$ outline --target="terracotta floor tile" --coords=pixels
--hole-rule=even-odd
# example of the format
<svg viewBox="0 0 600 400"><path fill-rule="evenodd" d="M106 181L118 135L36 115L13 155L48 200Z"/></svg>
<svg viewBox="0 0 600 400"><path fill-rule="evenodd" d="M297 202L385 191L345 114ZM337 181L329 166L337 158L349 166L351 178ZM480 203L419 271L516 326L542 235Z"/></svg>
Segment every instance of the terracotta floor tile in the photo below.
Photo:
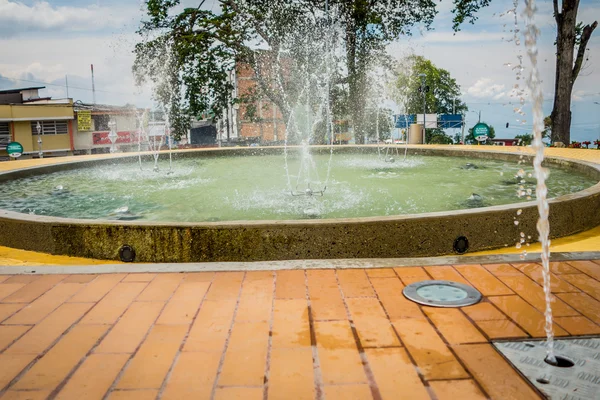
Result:
<svg viewBox="0 0 600 400"><path fill-rule="evenodd" d="M307 301L304 299L276 299L274 305L272 336L272 348L285 348L310 347L311 343Z"/></svg>
<svg viewBox="0 0 600 400"><path fill-rule="evenodd" d="M158 390L115 390L111 392L107 400L155 400L158 395Z"/></svg>
<svg viewBox="0 0 600 400"><path fill-rule="evenodd" d="M458 399L465 400L484 400L488 398L485 396L477 386L473 380L469 379L467 380L432 381L428 383L433 390L438 400L454 400Z"/></svg>
<svg viewBox="0 0 600 400"><path fill-rule="evenodd" d="M94 274L73 274L75 275L70 275L61 282L64 283L88 283L92 281L97 278L98 275Z"/></svg>
<svg viewBox="0 0 600 400"><path fill-rule="evenodd" d="M81 321L82 324L114 324L121 314L128 308L131 303L147 285L146 283L119 283L101 300L97 303L87 315Z"/></svg>
<svg viewBox="0 0 600 400"><path fill-rule="evenodd" d="M0 388L3 388L17 376L36 356L36 354L5 354L0 354L0 364L3 368L0 368Z"/></svg>
<svg viewBox="0 0 600 400"><path fill-rule="evenodd" d="M346 400L350 399L355 400L369 400L373 399L372 393L369 385L365 384L353 384L349 385L343 385L325 386L324 388L325 400Z"/></svg>
<svg viewBox="0 0 600 400"><path fill-rule="evenodd" d="M3 282L7 284L18 283L27 284L39 279L44 275L34 275L18 274L20 275L15 275L9 276L9 278L8 279Z"/></svg>
<svg viewBox="0 0 600 400"><path fill-rule="evenodd" d="M389 320L386 315L377 298L346 298L346 302L350 311L351 316L357 331L362 347L396 347L401 345Z"/></svg>
<svg viewBox="0 0 600 400"><path fill-rule="evenodd" d="M480 265L455 265L455 269L459 272L470 282L470 284L480 291L483 296L504 295L514 294L514 293L492 274Z"/></svg>
<svg viewBox="0 0 600 400"><path fill-rule="evenodd" d="M524 275L520 277L514 276L505 276L500 278L504 283L539 311L543 313L546 307L545 296L542 287ZM554 316L574 316L579 315L579 313L559 299L552 295L552 310Z"/></svg>
<svg viewBox="0 0 600 400"><path fill-rule="evenodd" d="M503 263L501 264L487 264L481 265L486 269L497 277L504 276L524 276L521 270L511 265L512 264Z"/></svg>
<svg viewBox="0 0 600 400"><path fill-rule="evenodd" d="M5 281L11 277L11 275L0 275L0 283L4 282Z"/></svg>
<svg viewBox="0 0 600 400"><path fill-rule="evenodd" d="M490 297L489 300L497 306L502 311L533 337L546 337L544 329L545 322L544 315L526 302L518 296L500 296L496 297ZM555 324L553 329L555 334L558 336L567 334L564 330Z"/></svg>
<svg viewBox="0 0 600 400"><path fill-rule="evenodd" d="M310 400L315 398L313 363L312 349L308 348L297 348L293 349L273 349L271 353L268 387L268 400L286 400L290 398L293 393L294 400Z"/></svg>
<svg viewBox="0 0 600 400"><path fill-rule="evenodd" d="M536 282L541 286L543 286L543 269L541 265L533 263L527 264L515 264L515 266L521 270L524 274L528 276ZM575 287L568 283L557 275L551 272L550 274L551 278L551 293L568 292L578 292L579 290Z"/></svg>
<svg viewBox="0 0 600 400"><path fill-rule="evenodd" d="M216 301L204 300L184 346L183 351L212 351L222 353L231 325L236 304L236 299L234 299Z"/></svg>
<svg viewBox="0 0 600 400"><path fill-rule="evenodd" d="M274 281L274 275L270 270L268 275L257 276L255 272L248 272L244 281L236 315L236 322L247 321L261 321L270 320L273 303Z"/></svg>
<svg viewBox="0 0 600 400"><path fill-rule="evenodd" d="M304 270L284 270L276 272L276 293L275 297L279 299L287 298L302 299L306 299L307 295L307 289L305 279L306 279Z"/></svg>
<svg viewBox="0 0 600 400"><path fill-rule="evenodd" d="M263 388L217 388L215 395L214 400L263 400Z"/></svg>
<svg viewBox="0 0 600 400"><path fill-rule="evenodd" d="M426 379L449 379L468 378L467 374L434 329L425 318L413 318L409 319L398 319L393 322L394 327L400 336L405 346Z"/></svg>
<svg viewBox="0 0 600 400"><path fill-rule="evenodd" d="M95 350L95 353L133 353L138 347L155 321L164 306L164 302L133 302L116 324Z"/></svg>
<svg viewBox="0 0 600 400"><path fill-rule="evenodd" d="M405 349L399 348L389 348L385 349L366 349L365 352L376 383L383 400L391 400L399 398L400 392L403 398L414 400L423 399L430 399L429 394L421 381L414 366L408 356Z"/></svg>
<svg viewBox="0 0 600 400"><path fill-rule="evenodd" d="M336 272L339 282L339 283L346 298L357 297L373 297L375 294L364 270L362 269L338 269Z"/></svg>
<svg viewBox="0 0 600 400"><path fill-rule="evenodd" d="M209 287L210 282L183 282L177 289L165 307L157 321L157 324L191 324Z"/></svg>
<svg viewBox="0 0 600 400"><path fill-rule="evenodd" d="M558 317L553 319L568 332L573 335L583 335L600 334L600 326L594 323L587 318L582 316L577 317Z"/></svg>
<svg viewBox="0 0 600 400"><path fill-rule="evenodd" d="M431 278L422 267L401 267L399 268L394 268L395 271L405 285L408 285L412 283L421 281L426 280L430 280Z"/></svg>
<svg viewBox="0 0 600 400"><path fill-rule="evenodd" d="M4 325L0 325L0 353L4 349L14 341L20 337L32 327L28 326L18 326Z"/></svg>
<svg viewBox="0 0 600 400"><path fill-rule="evenodd" d="M407 318L422 317L423 315L418 305L415 303L405 298L402 292L404 288L404 286L398 278L370 278L371 282L384 308L390 319L401 318Z"/></svg>
<svg viewBox="0 0 600 400"><path fill-rule="evenodd" d="M115 379L129 358L128 354L92 354L86 358L83 363L75 372L55 398L59 400L82 399L91 400L95 399L102 400Z"/></svg>
<svg viewBox="0 0 600 400"><path fill-rule="evenodd" d="M237 299L239 294L243 278L244 278L244 272L217 272L214 277L210 288L205 299L212 300Z"/></svg>
<svg viewBox="0 0 600 400"><path fill-rule="evenodd" d="M269 322L235 322L229 341L228 346L218 382L218 386L259 386L263 384L264 380L267 357L269 329Z"/></svg>
<svg viewBox="0 0 600 400"><path fill-rule="evenodd" d="M76 365L97 342L102 335L107 331L108 326L101 326L77 325L61 338L59 342L31 367L25 374L13 387L13 389L52 389L56 388Z"/></svg>
<svg viewBox="0 0 600 400"><path fill-rule="evenodd" d="M315 323L314 327L315 331L319 360L324 384L365 383L367 380L359 353L348 321L320 321Z"/></svg>
<svg viewBox="0 0 600 400"><path fill-rule="evenodd" d="M490 339L490 340L504 338L525 338L529 336L523 331L515 324L511 321L507 319L502 320L484 321L477 321L477 325L481 328Z"/></svg>
<svg viewBox="0 0 600 400"><path fill-rule="evenodd" d="M126 274L104 274L99 276L69 300L69 302L98 302L126 276Z"/></svg>
<svg viewBox="0 0 600 400"><path fill-rule="evenodd" d="M563 276L564 280L575 286L579 289L585 292L596 299L596 300L600 300L600 282L584 274L571 274Z"/></svg>
<svg viewBox="0 0 600 400"><path fill-rule="evenodd" d="M189 272L184 274L184 282L212 282L214 278L215 274L215 272Z"/></svg>
<svg viewBox="0 0 600 400"><path fill-rule="evenodd" d="M347 313L336 278L334 270L307 270L308 284L310 298L312 315L314 320L347 320Z"/></svg>
<svg viewBox="0 0 600 400"><path fill-rule="evenodd" d="M1 323L8 318L25 306L26 305L18 303L15 303L11 304L0 304L0 323Z"/></svg>
<svg viewBox="0 0 600 400"><path fill-rule="evenodd" d="M444 337L449 344L473 343L488 342L479 331L458 309L444 308L422 307L422 309L432 321L438 330Z"/></svg>
<svg viewBox="0 0 600 400"><path fill-rule="evenodd" d="M600 324L600 302L594 299L590 296L584 293L560 293L556 295L585 316L590 319L597 324Z"/></svg>
<svg viewBox="0 0 600 400"><path fill-rule="evenodd" d="M397 276L393 268L368 268L364 270L370 278L397 278Z"/></svg>
<svg viewBox="0 0 600 400"><path fill-rule="evenodd" d="M61 283L49 290L3 323L6 324L35 324L39 322L63 303L71 297L83 287L83 285L79 283Z"/></svg>
<svg viewBox="0 0 600 400"><path fill-rule="evenodd" d="M467 314L472 320L477 321L500 320L508 318L501 312L491 303L483 302L470 306L466 307L462 307L461 310Z"/></svg>
<svg viewBox="0 0 600 400"><path fill-rule="evenodd" d="M161 399L164 400L205 399L209 399L211 395L221 356L220 353L189 352L187 353L181 353L173 368L172 372L168 380Z"/></svg>
<svg viewBox="0 0 600 400"><path fill-rule="evenodd" d="M580 271L586 274L599 281L600 281L600 267L595 263L591 261L568 261L568 264L574 267Z"/></svg>
<svg viewBox="0 0 600 400"><path fill-rule="evenodd" d="M553 273L556 274L560 275L561 274L567 274L578 273L582 272L573 267L566 262L550 262L550 268Z"/></svg>
<svg viewBox="0 0 600 400"><path fill-rule="evenodd" d="M121 281L124 282L149 282L153 280L156 276L158 274L154 273L130 273Z"/></svg>
<svg viewBox="0 0 600 400"><path fill-rule="evenodd" d="M137 298L136 301L168 301L183 279L183 275L178 273L168 273L166 274L161 274L151 281Z"/></svg>
<svg viewBox="0 0 600 400"><path fill-rule="evenodd" d="M116 387L122 389L147 389L160 388L166 375L170 368L181 345L183 339L188 329L188 325L155 325L125 370Z"/></svg>
<svg viewBox="0 0 600 400"><path fill-rule="evenodd" d="M537 394L521 377L518 372L511 367L493 348L491 344L473 344L469 345L461 345L453 346L454 350L475 378L491 398L496 399L512 399L516 400L539 399Z"/></svg>
<svg viewBox="0 0 600 400"><path fill-rule="evenodd" d="M452 266L433 266L429 267L423 267L429 275L431 275L434 280L444 280L462 283L465 284L470 285L468 281L461 276Z"/></svg>
<svg viewBox="0 0 600 400"><path fill-rule="evenodd" d="M1 302L10 303L30 303L53 287L67 277L64 275L44 275L28 284L23 287L9 296L4 298ZM0 286L6 284L7 280L4 284L0 284Z"/></svg>
<svg viewBox="0 0 600 400"><path fill-rule="evenodd" d="M0 301L4 301L2 300L7 297L23 288L26 284L22 283L5 283L7 282L0 284Z"/></svg>
<svg viewBox="0 0 600 400"><path fill-rule="evenodd" d="M0 398L3 400L46 400L51 393L52 392L47 390L35 391L19 391L9 390Z"/></svg>
<svg viewBox="0 0 600 400"><path fill-rule="evenodd" d="M86 313L93 305L92 303L65 303L59 307L45 319L36 325L4 352L8 354L40 354L48 348L53 343L68 329Z"/></svg>

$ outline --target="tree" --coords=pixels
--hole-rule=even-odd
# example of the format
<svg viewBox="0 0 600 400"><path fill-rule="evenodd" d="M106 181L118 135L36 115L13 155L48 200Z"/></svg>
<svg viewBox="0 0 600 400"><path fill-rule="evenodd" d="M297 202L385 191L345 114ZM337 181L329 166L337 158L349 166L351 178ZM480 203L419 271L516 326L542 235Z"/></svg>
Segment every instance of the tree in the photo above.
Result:
<svg viewBox="0 0 600 400"><path fill-rule="evenodd" d="M598 25L597 20L587 25L577 22L577 14L580 0L561 0L560 5L558 0L553 0L554 16L557 25L555 87L553 109L551 114L552 128L552 142L558 141L566 144L570 143L571 109L571 102L573 86L580 72L585 60L588 41ZM489 5L492 0L454 0L455 8L454 29L458 30L460 24L467 20L472 24L476 19L475 13L480 9Z"/></svg>
<svg viewBox="0 0 600 400"><path fill-rule="evenodd" d="M560 141L566 144L570 143L571 111L571 102L573 86L581 70L584 61L587 43L598 24L596 20L587 26L576 22L579 0L562 0L562 9L559 13L558 0L553 0L554 16L557 24L555 92L553 108L551 115L552 127L552 142ZM575 47L577 50L577 55L574 60Z"/></svg>
<svg viewBox="0 0 600 400"><path fill-rule="evenodd" d="M475 139L473 131L473 127L468 129L468 134L465 138L465 144L475 144L479 142ZM488 138L486 141L487 144L491 143L491 139L495 138L495 130L493 126L489 124L486 124L489 126L490 130ZM482 123L486 123L484 122L482 121Z"/></svg>
<svg viewBox="0 0 600 400"><path fill-rule="evenodd" d="M396 70L398 76L396 80L396 101L402 104L405 113L410 114L423 115L423 93L420 89L423 81L419 75L425 74L424 81L429 90L425 92L425 107L426 113L448 114L462 114L469 110L467 106L460 98L461 88L447 70L437 67L430 61L421 56L412 55L401 61L400 65ZM427 129L426 134L426 143L452 143L452 139L444 133L443 129Z"/></svg>

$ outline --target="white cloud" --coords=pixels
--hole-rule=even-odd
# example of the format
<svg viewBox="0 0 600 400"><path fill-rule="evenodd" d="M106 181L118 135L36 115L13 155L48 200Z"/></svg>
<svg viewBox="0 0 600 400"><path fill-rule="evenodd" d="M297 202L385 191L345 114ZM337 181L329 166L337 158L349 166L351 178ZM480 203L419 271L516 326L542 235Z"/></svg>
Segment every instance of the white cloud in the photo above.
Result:
<svg viewBox="0 0 600 400"><path fill-rule="evenodd" d="M487 78L479 78L472 86L467 89L467 94L475 98L482 99L492 98L493 99L499 99L505 96L504 90L506 85L494 83L493 79Z"/></svg>
<svg viewBox="0 0 600 400"><path fill-rule="evenodd" d="M52 6L49 2L43 1L37 2L30 6L23 3L10 0L0 0L0 37L11 37L22 33L41 32L84 32L97 31L109 28L118 28L130 23L134 12L139 15L138 6L101 7L97 5L90 5L77 7L69 6Z"/></svg>

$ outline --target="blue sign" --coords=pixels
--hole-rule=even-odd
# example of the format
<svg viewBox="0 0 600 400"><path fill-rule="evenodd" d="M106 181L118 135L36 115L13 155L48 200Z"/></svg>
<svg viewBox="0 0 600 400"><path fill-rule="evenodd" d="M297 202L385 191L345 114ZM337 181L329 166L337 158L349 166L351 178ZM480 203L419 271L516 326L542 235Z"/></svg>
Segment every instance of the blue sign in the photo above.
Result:
<svg viewBox="0 0 600 400"><path fill-rule="evenodd" d="M398 128L409 128L410 125L416 123L416 116L414 115L395 115L395 123L396 121L395 127Z"/></svg>

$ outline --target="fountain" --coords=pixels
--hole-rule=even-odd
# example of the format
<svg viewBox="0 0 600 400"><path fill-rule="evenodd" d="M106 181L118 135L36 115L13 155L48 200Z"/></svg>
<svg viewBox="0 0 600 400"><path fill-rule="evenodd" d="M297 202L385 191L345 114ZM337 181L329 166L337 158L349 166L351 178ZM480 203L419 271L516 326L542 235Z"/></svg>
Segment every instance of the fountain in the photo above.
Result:
<svg viewBox="0 0 600 400"><path fill-rule="evenodd" d="M42 141L42 128L40 122L38 121L36 125L36 128L38 136L38 141L37 139L38 147L38 154L39 158L43 158Z"/></svg>
<svg viewBox="0 0 600 400"><path fill-rule="evenodd" d="M115 153L117 152L116 143L118 136L116 129L117 124L115 120L114 119L110 119L108 123L109 129L108 139L110 140L111 144L110 149L110 153Z"/></svg>

